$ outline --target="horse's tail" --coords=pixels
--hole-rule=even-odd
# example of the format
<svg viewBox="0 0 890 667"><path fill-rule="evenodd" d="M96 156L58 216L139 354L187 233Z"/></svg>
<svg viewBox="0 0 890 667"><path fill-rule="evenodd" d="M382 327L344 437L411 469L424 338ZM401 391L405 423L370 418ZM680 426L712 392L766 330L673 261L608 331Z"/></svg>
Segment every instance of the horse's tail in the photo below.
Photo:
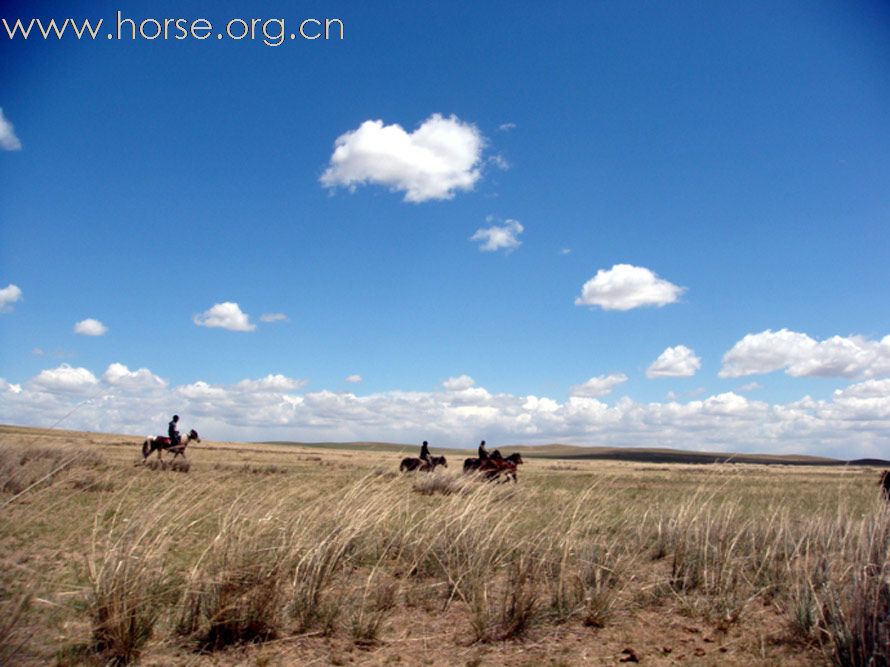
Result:
<svg viewBox="0 0 890 667"><path fill-rule="evenodd" d="M154 438L148 437L144 442L142 446L142 450L143 458L146 459L151 452L151 445Z"/></svg>
<svg viewBox="0 0 890 667"><path fill-rule="evenodd" d="M400 472L405 472L408 468L408 459L403 459L400 464Z"/></svg>

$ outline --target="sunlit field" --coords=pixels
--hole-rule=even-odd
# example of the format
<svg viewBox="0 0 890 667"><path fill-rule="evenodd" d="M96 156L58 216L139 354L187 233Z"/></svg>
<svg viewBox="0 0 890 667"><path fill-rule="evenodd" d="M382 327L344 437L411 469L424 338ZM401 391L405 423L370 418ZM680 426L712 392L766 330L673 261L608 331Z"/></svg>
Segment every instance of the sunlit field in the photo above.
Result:
<svg viewBox="0 0 890 667"><path fill-rule="evenodd" d="M534 459L519 467L519 483L489 483L461 474L462 454L449 455L449 468L432 473L398 473L400 452L206 442L189 446L187 463L141 465L140 437L0 428L0 578L0 664L299 664L558 665L619 663L724 665L781 664L887 665L890 658L890 513L880 496L876 469L745 465L663 465Z"/></svg>

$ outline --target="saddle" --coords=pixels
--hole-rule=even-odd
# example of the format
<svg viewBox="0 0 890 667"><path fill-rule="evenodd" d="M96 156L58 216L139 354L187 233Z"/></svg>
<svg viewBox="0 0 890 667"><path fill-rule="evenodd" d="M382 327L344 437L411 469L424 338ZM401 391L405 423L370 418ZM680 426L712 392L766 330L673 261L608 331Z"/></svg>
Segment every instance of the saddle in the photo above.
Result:
<svg viewBox="0 0 890 667"><path fill-rule="evenodd" d="M182 439L179 444L175 446L171 447L171 438L164 436L156 436L155 441L159 447L174 452L183 450L185 447L185 443Z"/></svg>

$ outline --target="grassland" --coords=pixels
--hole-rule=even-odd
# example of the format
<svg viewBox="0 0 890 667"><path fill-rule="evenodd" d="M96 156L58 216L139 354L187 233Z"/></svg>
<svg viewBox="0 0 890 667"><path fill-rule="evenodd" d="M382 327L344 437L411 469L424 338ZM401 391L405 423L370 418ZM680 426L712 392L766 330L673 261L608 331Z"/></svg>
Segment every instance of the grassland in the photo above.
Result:
<svg viewBox="0 0 890 667"><path fill-rule="evenodd" d="M492 484L462 477L455 459L443 474L398 475L399 450L380 451L372 445L340 448L209 442L190 447L187 467L138 466L140 438L0 426L0 664L104 664L130 661L145 665L337 664L484 665L664 664L731 665L888 664L890 657L890 512L879 496L874 468L737 464L698 465L531 459L521 468L519 484Z"/></svg>

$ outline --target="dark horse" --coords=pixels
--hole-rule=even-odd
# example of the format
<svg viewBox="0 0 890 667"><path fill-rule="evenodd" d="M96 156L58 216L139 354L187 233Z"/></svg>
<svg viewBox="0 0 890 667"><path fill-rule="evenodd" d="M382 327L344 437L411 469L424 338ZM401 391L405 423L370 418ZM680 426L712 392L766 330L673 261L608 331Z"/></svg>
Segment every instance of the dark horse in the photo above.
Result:
<svg viewBox="0 0 890 667"><path fill-rule="evenodd" d="M517 466L524 463L520 453L514 453L505 458L500 454L499 450L494 450L488 459L482 460L478 458L469 458L465 459L463 469L464 473L478 472L484 475L486 479L496 479L502 475L507 479L512 478L515 483L517 480Z"/></svg>
<svg viewBox="0 0 890 667"><path fill-rule="evenodd" d="M400 471L418 471L430 472L439 466L447 467L447 461L445 456L432 456L428 463L417 457L407 457L402 460L400 466Z"/></svg>
<svg viewBox="0 0 890 667"><path fill-rule="evenodd" d="M185 450L190 441L201 442L199 435L193 428L187 435L185 439L181 441L179 445L171 446L171 441L169 437L160 436L148 437L144 442L142 446L143 464L154 451L158 451L158 459L162 461L162 451L166 450L174 453L174 460L181 455L185 459Z"/></svg>
<svg viewBox="0 0 890 667"><path fill-rule="evenodd" d="M888 501L890 501L890 470L884 470L881 475L881 478L879 484L882 488L882 494L884 498Z"/></svg>

